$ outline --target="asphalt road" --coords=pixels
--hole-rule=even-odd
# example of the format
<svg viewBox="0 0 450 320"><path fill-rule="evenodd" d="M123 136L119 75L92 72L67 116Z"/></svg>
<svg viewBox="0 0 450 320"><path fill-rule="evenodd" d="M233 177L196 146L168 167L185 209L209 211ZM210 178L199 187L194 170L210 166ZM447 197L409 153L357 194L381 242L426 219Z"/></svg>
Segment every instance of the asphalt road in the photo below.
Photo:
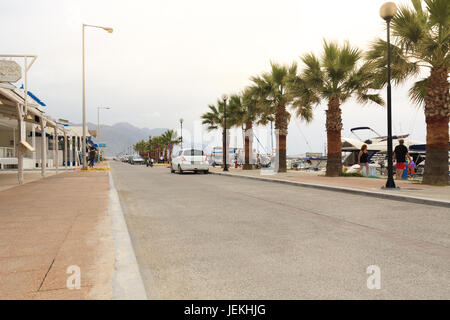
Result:
<svg viewBox="0 0 450 320"><path fill-rule="evenodd" d="M450 213L448 209L298 187L222 176L198 174L170 174L169 169L158 167L151 168L111 162L112 173L126 219L148 297L152 299L430 299L450 299ZM378 266L380 273L373 274L369 284L380 284L381 289L368 289L368 266ZM372 280L379 274L379 282Z"/></svg>

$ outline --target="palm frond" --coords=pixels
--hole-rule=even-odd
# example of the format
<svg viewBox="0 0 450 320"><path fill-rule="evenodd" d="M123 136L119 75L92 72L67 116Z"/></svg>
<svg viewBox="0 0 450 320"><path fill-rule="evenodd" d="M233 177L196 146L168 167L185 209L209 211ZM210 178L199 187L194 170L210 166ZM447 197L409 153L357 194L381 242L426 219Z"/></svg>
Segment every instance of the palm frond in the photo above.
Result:
<svg viewBox="0 0 450 320"><path fill-rule="evenodd" d="M409 89L409 93L410 99L418 105L423 105L427 94L427 91L426 86L428 82L428 78L425 78L414 83L414 85Z"/></svg>

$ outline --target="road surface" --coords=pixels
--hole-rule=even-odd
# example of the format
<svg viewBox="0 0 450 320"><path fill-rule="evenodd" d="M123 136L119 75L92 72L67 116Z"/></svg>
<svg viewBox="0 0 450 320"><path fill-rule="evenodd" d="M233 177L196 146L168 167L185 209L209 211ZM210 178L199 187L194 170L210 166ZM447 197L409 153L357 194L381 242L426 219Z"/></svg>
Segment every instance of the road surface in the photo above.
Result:
<svg viewBox="0 0 450 320"><path fill-rule="evenodd" d="M258 181L213 175L196 174L171 174L168 168L137 166L112 161L111 170L123 209L148 297L152 299L430 299L450 299L450 213L448 208L435 207Z"/></svg>

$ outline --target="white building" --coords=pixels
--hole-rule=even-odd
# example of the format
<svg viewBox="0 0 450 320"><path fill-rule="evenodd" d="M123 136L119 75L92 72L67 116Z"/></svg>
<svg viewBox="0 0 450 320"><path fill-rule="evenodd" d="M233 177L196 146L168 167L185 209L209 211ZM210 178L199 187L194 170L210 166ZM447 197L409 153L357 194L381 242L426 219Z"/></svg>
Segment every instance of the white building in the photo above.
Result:
<svg viewBox="0 0 450 320"><path fill-rule="evenodd" d="M25 90L0 86L0 170L9 169L17 169L19 183L23 183L23 170L39 168L44 177L48 167L57 170L62 167L68 168L80 165L80 160L82 136L82 127L74 127L58 123L43 111L44 104L38 99L29 93L25 106Z"/></svg>

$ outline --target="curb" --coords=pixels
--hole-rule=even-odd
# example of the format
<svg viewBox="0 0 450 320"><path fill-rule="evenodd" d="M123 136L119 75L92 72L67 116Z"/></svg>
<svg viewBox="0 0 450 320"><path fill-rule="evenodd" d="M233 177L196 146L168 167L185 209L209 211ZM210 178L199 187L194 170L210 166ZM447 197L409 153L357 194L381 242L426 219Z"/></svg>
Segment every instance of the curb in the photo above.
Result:
<svg viewBox="0 0 450 320"><path fill-rule="evenodd" d="M109 208L109 212L112 222L112 230L114 241L115 260L113 277L111 281L113 290L113 300L147 300L147 296L134 251L120 202L118 194L115 188L111 172L109 172L109 187L110 185L109 195L110 203Z"/></svg>
<svg viewBox="0 0 450 320"><path fill-rule="evenodd" d="M250 176L225 173L217 172L209 172L212 174L231 177L248 179L269 182L274 183L291 185L301 187L311 188L332 191L372 197L383 199L393 200L406 202L411 203L423 204L428 205L450 208L450 201L430 199L425 198L415 197L404 195L398 195L372 191L367 191L343 187L339 187L316 184L312 184L308 183L291 181L278 179L271 179L259 177Z"/></svg>

